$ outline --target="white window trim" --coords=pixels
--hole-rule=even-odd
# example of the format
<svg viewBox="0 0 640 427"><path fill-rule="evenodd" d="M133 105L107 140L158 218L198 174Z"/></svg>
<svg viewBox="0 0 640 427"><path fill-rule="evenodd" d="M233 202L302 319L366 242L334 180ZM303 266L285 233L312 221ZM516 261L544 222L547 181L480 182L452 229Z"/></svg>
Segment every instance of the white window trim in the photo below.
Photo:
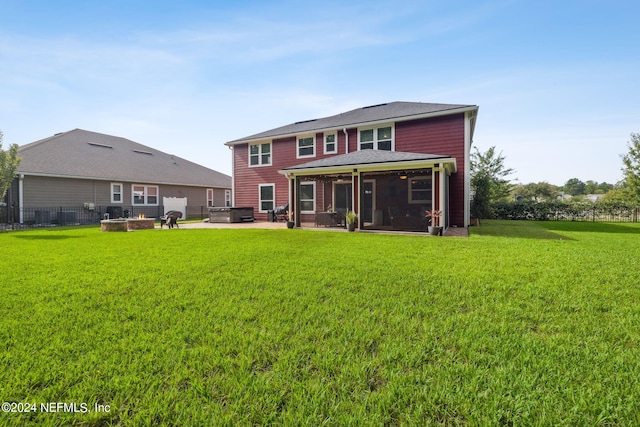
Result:
<svg viewBox="0 0 640 427"><path fill-rule="evenodd" d="M313 198L311 199L304 199L307 200L311 200L313 203L313 210L309 211L310 210L301 210L300 213L303 214L315 214L316 212L316 184L315 180L310 182L306 182L299 184L302 185L311 185L313 188ZM299 198L300 203L302 202L302 198Z"/></svg>
<svg viewBox="0 0 640 427"><path fill-rule="evenodd" d="M131 184L131 202L132 206L159 206L160 195L159 190L159 186L155 185L135 184ZM144 187L144 204L138 204L134 203L134 188L138 186ZM156 203L148 203L149 194L148 189L151 188L156 188L156 199L157 199Z"/></svg>
<svg viewBox="0 0 640 427"><path fill-rule="evenodd" d="M297 159L306 158L312 158L316 157L316 136L314 135L301 135L296 138L296 157ZM300 155L300 141L303 139L309 139L307 138L311 138L313 142L312 146L313 150L313 154L307 155ZM310 148L308 147L303 147L306 148Z"/></svg>
<svg viewBox="0 0 640 427"><path fill-rule="evenodd" d="M213 207L214 205L214 190L211 188L207 189L206 190L206 195L207 203L207 207Z"/></svg>
<svg viewBox="0 0 640 427"><path fill-rule="evenodd" d="M269 186L273 188L273 208L277 207L276 206L276 187L275 183L266 183L262 184L258 184L258 212L261 213L268 213L268 210L262 210L262 204L263 200L261 196L262 192L261 191L262 187L269 187Z"/></svg>
<svg viewBox="0 0 640 427"><path fill-rule="evenodd" d="M110 183L111 203L118 203L123 204L124 187L122 183L115 182L111 182L113 183ZM114 194L116 194L116 192L114 192L114 185L119 185L120 187L120 192L117 194L120 194L120 200L118 201L117 202L114 198Z"/></svg>
<svg viewBox="0 0 640 427"><path fill-rule="evenodd" d="M435 192L434 191L434 182L433 175L427 175L423 176L414 176L407 179L408 193L408 204L424 204L429 203L433 207L433 200ZM431 200L413 200L412 197L411 182L414 180L421 180L424 179L431 179Z"/></svg>
<svg viewBox="0 0 640 427"><path fill-rule="evenodd" d="M225 189L225 207L231 207L231 190L227 189L226 191Z"/></svg>
<svg viewBox="0 0 640 427"><path fill-rule="evenodd" d="M323 135L324 145L324 153L327 154L337 154L338 150L338 136L337 132L332 132L334 133L327 133ZM326 139L326 137L331 135L335 136L335 139L333 143L334 145L334 150L332 151L327 150L327 145L328 143Z"/></svg>
<svg viewBox="0 0 640 427"><path fill-rule="evenodd" d="M362 145L361 138L361 132L367 130L373 130L374 137L373 141L369 141L365 143L373 143L373 149L378 151L377 129L389 127L391 128L391 151L395 151L395 127L393 123L389 123L387 124L381 124L374 126L370 126L359 128L357 130L358 147L358 151L362 150L361 145Z"/></svg>
<svg viewBox="0 0 640 427"><path fill-rule="evenodd" d="M273 145L272 141L268 142L264 142L255 144L250 144L247 146L248 154L248 165L251 169L251 167L258 167L271 166L273 162ZM262 145L269 144L270 146L269 163L262 163L262 155L263 157L262 149ZM258 157L258 164L254 165L251 164L251 146L258 146L259 150Z"/></svg>

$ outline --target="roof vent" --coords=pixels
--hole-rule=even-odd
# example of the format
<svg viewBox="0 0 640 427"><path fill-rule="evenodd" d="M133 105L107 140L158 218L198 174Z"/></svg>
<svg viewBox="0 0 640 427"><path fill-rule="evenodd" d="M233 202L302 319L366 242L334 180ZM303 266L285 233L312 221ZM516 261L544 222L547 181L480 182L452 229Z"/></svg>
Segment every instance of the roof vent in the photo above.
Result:
<svg viewBox="0 0 640 427"><path fill-rule="evenodd" d="M312 120L308 120L296 122L293 124L300 124L312 122L316 121L318 119L310 119Z"/></svg>
<svg viewBox="0 0 640 427"><path fill-rule="evenodd" d="M379 104L363 107L363 109L366 109L378 107L387 105L387 103L381 103L383 104Z"/></svg>
<svg viewBox="0 0 640 427"><path fill-rule="evenodd" d="M113 149L113 146L99 143L93 142L87 142L88 144L92 146L106 148Z"/></svg>
<svg viewBox="0 0 640 427"><path fill-rule="evenodd" d="M137 153L149 155L153 155L153 153L148 151L139 150L133 149L132 151Z"/></svg>

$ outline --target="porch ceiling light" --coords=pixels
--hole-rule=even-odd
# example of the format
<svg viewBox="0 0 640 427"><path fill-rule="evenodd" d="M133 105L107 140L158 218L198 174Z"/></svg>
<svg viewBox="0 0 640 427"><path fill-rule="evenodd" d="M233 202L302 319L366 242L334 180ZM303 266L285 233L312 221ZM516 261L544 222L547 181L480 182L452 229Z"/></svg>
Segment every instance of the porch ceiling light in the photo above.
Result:
<svg viewBox="0 0 640 427"><path fill-rule="evenodd" d="M407 173L405 172L401 172L399 177L400 177L401 180L406 180L407 178Z"/></svg>

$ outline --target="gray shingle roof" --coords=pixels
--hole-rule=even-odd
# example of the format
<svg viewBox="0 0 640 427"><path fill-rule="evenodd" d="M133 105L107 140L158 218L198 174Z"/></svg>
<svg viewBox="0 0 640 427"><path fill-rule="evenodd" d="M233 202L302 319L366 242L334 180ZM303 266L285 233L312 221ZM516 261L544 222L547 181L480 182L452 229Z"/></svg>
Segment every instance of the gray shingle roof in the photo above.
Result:
<svg viewBox="0 0 640 427"><path fill-rule="evenodd" d="M113 180L142 183L165 184L231 188L231 177L216 171L181 158L123 138L79 129L75 129L19 147L19 154L22 159L17 173L105 180Z"/></svg>
<svg viewBox="0 0 640 427"><path fill-rule="evenodd" d="M298 122L228 142L227 146L251 141L304 133L308 132L364 125L368 123L386 120L392 121L407 120L418 117L445 113L449 111L453 113L457 111L474 110L478 107L473 105L403 102L392 102L357 109L336 115L328 117Z"/></svg>
<svg viewBox="0 0 640 427"><path fill-rule="evenodd" d="M451 158L447 155L429 154L402 152L398 152L379 150L367 149L354 152L325 158L281 169L285 171L292 171L304 169L324 168L333 167L362 165L367 164L388 163Z"/></svg>

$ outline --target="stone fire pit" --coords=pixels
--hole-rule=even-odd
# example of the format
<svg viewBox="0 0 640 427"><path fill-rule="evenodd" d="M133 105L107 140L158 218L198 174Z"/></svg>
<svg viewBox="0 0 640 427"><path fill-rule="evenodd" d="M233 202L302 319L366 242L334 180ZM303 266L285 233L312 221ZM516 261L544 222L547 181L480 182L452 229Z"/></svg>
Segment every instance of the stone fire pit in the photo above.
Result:
<svg viewBox="0 0 640 427"><path fill-rule="evenodd" d="M149 229L153 229L155 225L155 218L121 218L119 219L110 219L101 221L101 231L106 232L110 232L127 231Z"/></svg>

